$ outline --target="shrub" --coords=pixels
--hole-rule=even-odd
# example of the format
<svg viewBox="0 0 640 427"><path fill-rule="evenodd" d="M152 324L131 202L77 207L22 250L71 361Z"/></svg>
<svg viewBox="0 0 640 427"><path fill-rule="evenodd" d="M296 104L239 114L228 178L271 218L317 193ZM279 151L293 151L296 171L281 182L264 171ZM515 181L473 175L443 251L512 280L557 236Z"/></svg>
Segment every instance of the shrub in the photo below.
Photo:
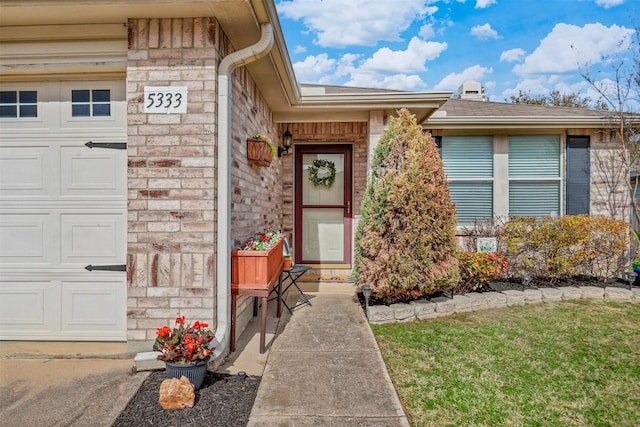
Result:
<svg viewBox="0 0 640 427"><path fill-rule="evenodd" d="M532 217L512 218L500 231L501 246L504 250L510 267L510 275L515 276L527 274L533 277L542 277L554 281L580 275L590 276L602 281L613 278L626 269L629 240L629 224L624 221L609 218L579 215L554 218L547 217L539 221Z"/></svg>
<svg viewBox="0 0 640 427"><path fill-rule="evenodd" d="M388 303L413 299L428 294L453 287L459 279L455 232L455 207L451 200L440 157L433 138L425 134L412 115L404 109L399 111L398 117L392 117L381 138L372 161L371 177L365 192L356 236L355 251L354 280L358 285L371 284L373 296Z"/></svg>
<svg viewBox="0 0 640 427"><path fill-rule="evenodd" d="M503 277L507 267L507 263L505 255L501 253L489 252L459 252L458 255L461 277L460 283L456 286L456 292L461 293L466 293L471 292L480 288L490 280Z"/></svg>

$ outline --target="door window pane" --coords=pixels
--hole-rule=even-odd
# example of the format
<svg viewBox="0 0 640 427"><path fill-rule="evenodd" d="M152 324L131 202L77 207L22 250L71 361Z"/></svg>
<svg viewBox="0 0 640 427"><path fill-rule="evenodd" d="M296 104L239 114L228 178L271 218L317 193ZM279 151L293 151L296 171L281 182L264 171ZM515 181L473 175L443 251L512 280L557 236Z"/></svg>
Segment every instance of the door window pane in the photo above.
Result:
<svg viewBox="0 0 640 427"><path fill-rule="evenodd" d="M302 219L304 238L302 244L302 256L304 260L321 260L324 262L343 262L344 256L344 209L308 208L303 210Z"/></svg>
<svg viewBox="0 0 640 427"><path fill-rule="evenodd" d="M304 154L302 167L303 205L343 205L344 201L344 154ZM309 169L315 160L324 160L331 161L335 166L335 180L331 187L316 185L309 179L310 177ZM318 177L322 178L330 172L321 168L318 172Z"/></svg>

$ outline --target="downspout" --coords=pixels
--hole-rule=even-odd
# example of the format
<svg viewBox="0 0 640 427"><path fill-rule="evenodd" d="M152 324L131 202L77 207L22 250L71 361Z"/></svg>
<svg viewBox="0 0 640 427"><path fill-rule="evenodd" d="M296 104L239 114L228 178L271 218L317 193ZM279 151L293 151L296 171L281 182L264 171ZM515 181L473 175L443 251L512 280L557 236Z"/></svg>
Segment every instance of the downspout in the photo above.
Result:
<svg viewBox="0 0 640 427"><path fill-rule="evenodd" d="M215 332L213 359L217 359L225 354L229 341L231 317L230 309L231 293L230 285L231 215L231 179L230 170L232 141L231 137L232 107L231 101L232 93L232 86L231 73L235 68L250 63L263 57L269 53L274 43L273 29L271 23L261 24L261 38L256 44L230 54L223 58L219 65L218 72L217 118L218 130L217 163L217 256L216 261L217 301L216 306L217 328Z"/></svg>

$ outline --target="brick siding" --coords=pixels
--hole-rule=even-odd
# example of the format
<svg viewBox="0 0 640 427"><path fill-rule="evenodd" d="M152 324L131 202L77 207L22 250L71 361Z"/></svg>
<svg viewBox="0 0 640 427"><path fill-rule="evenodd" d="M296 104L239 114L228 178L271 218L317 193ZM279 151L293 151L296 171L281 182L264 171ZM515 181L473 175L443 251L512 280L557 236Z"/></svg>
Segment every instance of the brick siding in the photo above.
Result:
<svg viewBox="0 0 640 427"><path fill-rule="evenodd" d="M129 44L127 73L128 135L128 340L154 340L157 327L173 323L176 316L185 315L187 319L207 322L215 329L216 178L216 104L217 66L224 54L233 50L213 18L186 18L182 19L133 19L129 21ZM279 161L275 160L269 168L251 167L246 160L246 138L260 132L277 141L276 127L271 121L271 112L245 68L240 68L233 73L232 184L232 235L236 243L265 226L280 228L282 201L279 183ZM186 115L145 114L143 102L144 86L173 86L188 87L188 106ZM246 300L238 304L247 309Z"/></svg>

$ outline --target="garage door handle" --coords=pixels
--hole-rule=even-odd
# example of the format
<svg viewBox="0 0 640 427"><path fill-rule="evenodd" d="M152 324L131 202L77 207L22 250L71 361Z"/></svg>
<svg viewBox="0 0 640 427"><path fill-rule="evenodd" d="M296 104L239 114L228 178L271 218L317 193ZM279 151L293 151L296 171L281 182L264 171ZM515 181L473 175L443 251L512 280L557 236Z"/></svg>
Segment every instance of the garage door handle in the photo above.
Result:
<svg viewBox="0 0 640 427"><path fill-rule="evenodd" d="M118 149L122 149L122 150L127 148L127 144L125 143L95 143L91 141L88 142L84 144L89 148L97 148Z"/></svg>
<svg viewBox="0 0 640 427"><path fill-rule="evenodd" d="M89 271L99 270L104 271L126 271L126 266L127 265L124 264L120 265L105 265L99 266L88 265L84 268Z"/></svg>

